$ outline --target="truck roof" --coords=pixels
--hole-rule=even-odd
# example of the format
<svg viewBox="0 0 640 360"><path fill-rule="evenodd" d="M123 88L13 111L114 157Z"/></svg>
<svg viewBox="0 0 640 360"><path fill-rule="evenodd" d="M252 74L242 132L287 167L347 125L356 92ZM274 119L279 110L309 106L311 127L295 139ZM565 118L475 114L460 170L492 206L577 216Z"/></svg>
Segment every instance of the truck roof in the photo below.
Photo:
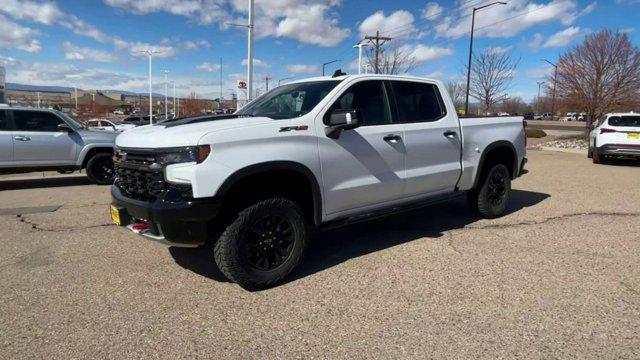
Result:
<svg viewBox="0 0 640 360"><path fill-rule="evenodd" d="M433 81L438 81L435 79L427 78L408 75L400 75L378 74L356 74L352 75L344 75L335 77L329 76L323 76L307 78L292 81L287 83L288 84L308 82L323 81L332 81L336 80L341 81L346 79L359 78L367 78L376 79L374 78L389 79L416 80L422 81L426 80Z"/></svg>

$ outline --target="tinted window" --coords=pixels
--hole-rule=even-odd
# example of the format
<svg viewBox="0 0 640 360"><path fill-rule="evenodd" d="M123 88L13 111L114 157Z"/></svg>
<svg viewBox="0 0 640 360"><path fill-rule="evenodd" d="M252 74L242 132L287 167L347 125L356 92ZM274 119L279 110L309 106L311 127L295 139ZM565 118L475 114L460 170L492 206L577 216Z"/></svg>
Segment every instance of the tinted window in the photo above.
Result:
<svg viewBox="0 0 640 360"><path fill-rule="evenodd" d="M16 130L25 131L57 132L59 124L63 123L62 119L53 114L45 112L23 111L13 111Z"/></svg>
<svg viewBox="0 0 640 360"><path fill-rule="evenodd" d="M382 81L373 80L360 82L352 86L345 92L344 92L331 108L328 114L335 110L357 110L361 118L359 120L364 125L380 125L392 123L387 98L384 90Z"/></svg>
<svg viewBox="0 0 640 360"><path fill-rule="evenodd" d="M8 128L6 111L4 110L0 110L0 130L7 130Z"/></svg>
<svg viewBox="0 0 640 360"><path fill-rule="evenodd" d="M615 117L610 117L608 123L609 121L609 125L613 126L626 127L640 127L640 116L617 116Z"/></svg>
<svg viewBox="0 0 640 360"><path fill-rule="evenodd" d="M392 83L397 104L398 109L399 121L404 122L428 122L435 121L446 115L446 111L436 85L423 83L394 81Z"/></svg>

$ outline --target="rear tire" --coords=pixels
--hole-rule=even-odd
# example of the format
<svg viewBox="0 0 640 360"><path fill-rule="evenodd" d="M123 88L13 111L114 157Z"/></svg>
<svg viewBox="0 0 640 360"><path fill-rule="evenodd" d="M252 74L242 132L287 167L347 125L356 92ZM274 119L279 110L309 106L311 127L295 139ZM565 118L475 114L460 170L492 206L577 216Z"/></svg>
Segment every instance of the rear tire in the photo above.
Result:
<svg viewBox="0 0 640 360"><path fill-rule="evenodd" d="M86 166L87 177L94 183L100 185L109 185L113 184L115 177L115 171L113 161L113 155L109 153L98 153L90 158Z"/></svg>
<svg viewBox="0 0 640 360"><path fill-rule="evenodd" d="M511 187L511 179L509 170L504 164L496 164L488 166L481 176L480 180L476 189L467 192L467 201L472 210L484 218L491 219L499 217L503 215L507 208Z"/></svg>
<svg viewBox="0 0 640 360"><path fill-rule="evenodd" d="M301 208L294 202L288 199L280 197L271 198L254 202L239 212L214 245L214 256L216 263L223 274L247 290L258 290L270 287L278 283L293 270L300 260L308 241L309 234Z"/></svg>
<svg viewBox="0 0 640 360"><path fill-rule="evenodd" d="M602 161L599 154L598 155L597 149L594 149L592 153L592 160L594 164L598 164L602 163Z"/></svg>
<svg viewBox="0 0 640 360"><path fill-rule="evenodd" d="M593 150L591 146L589 146L587 156L590 159L594 158L593 157Z"/></svg>

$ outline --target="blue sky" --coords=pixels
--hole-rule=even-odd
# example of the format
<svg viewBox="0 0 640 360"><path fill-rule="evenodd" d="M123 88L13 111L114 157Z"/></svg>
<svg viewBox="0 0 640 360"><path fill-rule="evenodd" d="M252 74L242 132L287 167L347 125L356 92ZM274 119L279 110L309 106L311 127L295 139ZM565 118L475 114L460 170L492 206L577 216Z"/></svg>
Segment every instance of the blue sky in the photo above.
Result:
<svg viewBox="0 0 640 360"><path fill-rule="evenodd" d="M200 97L213 98L219 95L219 58L223 63L223 92L227 97L236 80L245 77L246 68L241 64L246 57L246 29L229 27L228 23L246 23L247 0L0 0L0 64L7 68L7 81L36 85L78 86L82 88L115 89L145 92L147 85L147 60L140 52L148 48L161 52L154 60L154 83L157 92L164 92L162 69L168 69L180 95L196 92ZM264 76L270 76L272 85L279 79L290 77L298 78L320 75L322 63L336 59L341 61L328 67L329 72L339 68L353 74L357 51L351 47L367 35L377 31L394 38L389 44L411 53L419 63L412 75L434 77L444 80L459 79L468 53L468 36L471 8L492 2L491 0L433 1L398 0L394 1L338 0L256 0L255 88L264 88ZM640 0L510 0L506 6L494 6L477 13L475 51L487 48L508 52L520 60L510 94L529 100L537 94L537 84L551 70L540 59L555 60L561 52L581 41L585 34L605 28L627 32L635 44L640 43L637 30Z"/></svg>

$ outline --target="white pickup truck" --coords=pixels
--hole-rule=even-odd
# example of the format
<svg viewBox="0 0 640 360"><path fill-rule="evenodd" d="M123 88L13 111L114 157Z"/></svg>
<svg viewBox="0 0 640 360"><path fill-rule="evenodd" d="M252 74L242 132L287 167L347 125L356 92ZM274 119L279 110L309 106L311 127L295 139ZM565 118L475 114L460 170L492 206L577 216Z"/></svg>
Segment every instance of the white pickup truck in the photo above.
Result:
<svg viewBox="0 0 640 360"><path fill-rule="evenodd" d="M498 217L506 211L512 180L523 173L526 160L525 123L521 117L459 118L442 82L414 77L378 75L347 76L312 78L280 86L256 99L235 114L176 119L133 129L118 136L115 150L116 180L112 190L111 216L115 222L143 236L174 246L200 246L213 241L212 259L229 279L248 289L266 288L283 279L297 264L309 239L310 229L332 227L447 200L465 193L472 209L485 218Z"/></svg>

